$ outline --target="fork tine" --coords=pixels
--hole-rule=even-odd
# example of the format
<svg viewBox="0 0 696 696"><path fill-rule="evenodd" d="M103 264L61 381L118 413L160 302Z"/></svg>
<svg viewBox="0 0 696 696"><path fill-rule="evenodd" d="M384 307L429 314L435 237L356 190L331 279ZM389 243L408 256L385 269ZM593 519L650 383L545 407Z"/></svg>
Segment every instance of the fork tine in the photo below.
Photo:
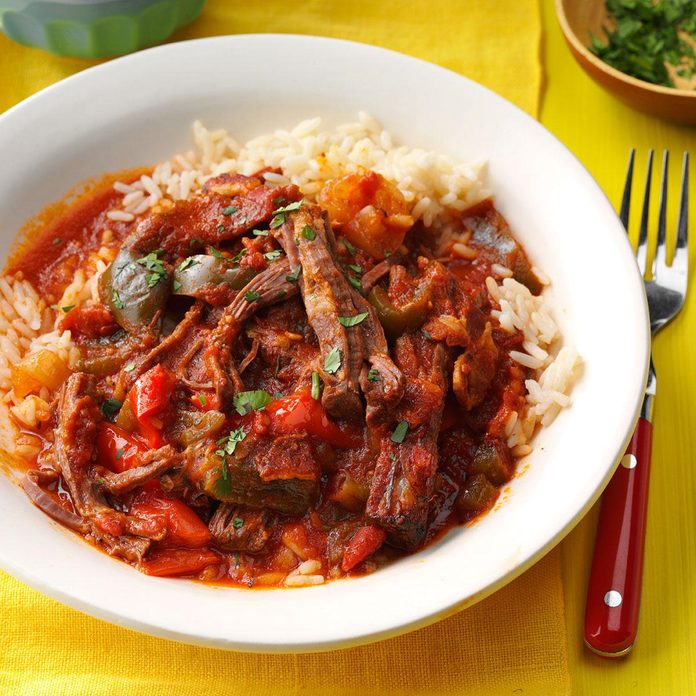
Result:
<svg viewBox="0 0 696 696"><path fill-rule="evenodd" d="M648 155L647 171L640 226L637 253L637 260L641 274L645 275L646 269L648 238L648 230L650 199L650 193L652 174L654 150L650 149Z"/></svg>
<svg viewBox="0 0 696 696"><path fill-rule="evenodd" d="M635 156L635 147L630 150L628 167L623 194L621 204L619 216L623 225L628 233L628 227L630 208L633 175Z"/></svg>
<svg viewBox="0 0 696 696"><path fill-rule="evenodd" d="M689 177L689 153L685 151L683 160L682 181L682 185L679 214L678 223L677 242L676 246L678 250L687 247L688 235L688 199Z"/></svg>
<svg viewBox="0 0 696 696"><path fill-rule="evenodd" d="M661 187L658 222L657 247L652 266L652 274L655 278L659 268L666 267L666 223L667 201L668 172L669 166L669 151L665 149L663 153Z"/></svg>

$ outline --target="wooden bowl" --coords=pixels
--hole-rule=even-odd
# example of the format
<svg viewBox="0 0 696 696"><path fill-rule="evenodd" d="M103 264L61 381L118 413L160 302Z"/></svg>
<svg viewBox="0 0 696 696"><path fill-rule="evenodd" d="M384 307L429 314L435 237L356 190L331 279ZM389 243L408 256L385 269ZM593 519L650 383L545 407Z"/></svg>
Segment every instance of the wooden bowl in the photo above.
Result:
<svg viewBox="0 0 696 696"><path fill-rule="evenodd" d="M556 11L559 23L572 53L582 68L601 86L616 97L635 109L669 120L689 124L696 124L696 90L685 87L694 85L672 75L679 88L671 88L652 84L627 75L606 64L591 52L588 47L591 33L599 37L603 37L602 27L610 24L603 0L555 0Z"/></svg>

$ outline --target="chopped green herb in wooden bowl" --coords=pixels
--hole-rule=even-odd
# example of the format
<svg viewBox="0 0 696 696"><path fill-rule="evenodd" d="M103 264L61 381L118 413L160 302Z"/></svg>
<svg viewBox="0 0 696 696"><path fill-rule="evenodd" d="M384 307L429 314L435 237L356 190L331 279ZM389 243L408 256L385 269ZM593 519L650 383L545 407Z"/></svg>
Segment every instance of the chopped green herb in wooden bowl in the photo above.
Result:
<svg viewBox="0 0 696 696"><path fill-rule="evenodd" d="M633 108L670 120L696 124L696 0L555 0L559 22L572 53L583 69L601 86Z"/></svg>

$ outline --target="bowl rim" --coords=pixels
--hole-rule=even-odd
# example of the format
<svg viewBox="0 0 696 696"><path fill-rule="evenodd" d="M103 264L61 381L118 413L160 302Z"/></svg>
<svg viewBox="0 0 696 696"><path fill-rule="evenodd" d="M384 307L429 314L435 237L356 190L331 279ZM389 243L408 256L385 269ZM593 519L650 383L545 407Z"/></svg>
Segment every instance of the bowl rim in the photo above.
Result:
<svg viewBox="0 0 696 696"><path fill-rule="evenodd" d="M271 637L266 640L253 642L207 635L193 629L177 630L140 618L122 614L101 603L88 601L52 585L48 576L38 576L7 556L0 545L0 564L15 576L48 595L94 616L149 633L186 642L238 650L273 652L299 652L318 651L370 642L430 624L482 599L522 573L553 547L575 526L594 503L609 480L630 438L639 414L641 399L636 398L632 408L626 407L625 418L629 425L620 441L616 440L614 462L608 463L604 476L598 480L582 506L559 528L541 543L536 540L531 551L493 579L478 585L478 590L456 601L444 596L436 610L418 615L411 613L409 618L393 621L387 626L357 635L350 632L333 638L281 643ZM0 128L9 114L16 118L27 105L46 98L47 94L60 91L66 83L77 86L83 80L89 81L131 61L136 62L157 52L163 56L170 52L193 50L197 46L224 46L226 42L240 42L275 41L302 44L312 42L317 46L343 46L346 50L363 51L374 57L394 61L398 60L416 69L434 71L441 77L455 78L505 109L515 111L538 137L566 155L603 207L614 212L606 195L575 155L535 119L490 90L452 71L422 60L393 51L356 42L308 36L279 34L254 34L217 37L180 42L150 49L91 68L50 86L17 105L0 117ZM641 396L647 377L650 337L645 292L640 281L641 297L636 296L636 327L640 323L642 339L635 348L643 368L640 377L640 392ZM635 281L640 277L636 265L629 271ZM639 378L638 374L631 383L636 385L636 397ZM613 225L618 232L618 218Z"/></svg>
<svg viewBox="0 0 696 696"><path fill-rule="evenodd" d="M590 51L586 44L581 41L569 23L565 10L564 0L554 0L558 20L565 38L578 53L595 67L615 79L642 90L665 96L692 99L696 99L696 89L691 90L654 84L631 76L613 67L602 60Z"/></svg>

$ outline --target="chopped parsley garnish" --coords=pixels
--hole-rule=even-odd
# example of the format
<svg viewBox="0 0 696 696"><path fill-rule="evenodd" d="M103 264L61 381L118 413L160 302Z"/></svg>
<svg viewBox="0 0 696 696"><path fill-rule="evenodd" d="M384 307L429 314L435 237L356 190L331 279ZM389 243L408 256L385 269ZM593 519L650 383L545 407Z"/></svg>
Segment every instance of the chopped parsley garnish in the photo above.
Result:
<svg viewBox="0 0 696 696"><path fill-rule="evenodd" d="M67 313L77 306L74 304L70 305L64 306L61 308L64 313Z"/></svg>
<svg viewBox="0 0 696 696"><path fill-rule="evenodd" d="M389 457L391 461L395 461L396 459L396 457L394 453L393 452L389 452Z"/></svg>
<svg viewBox="0 0 696 696"><path fill-rule="evenodd" d="M58 237L57 237L52 240L52 244L55 246L57 246L61 244L62 242L62 240Z"/></svg>
<svg viewBox="0 0 696 696"><path fill-rule="evenodd" d="M220 251L213 247L209 247L208 249L210 254L216 258L217 258L224 261L231 261L227 257L223 255Z"/></svg>
<svg viewBox="0 0 696 696"><path fill-rule="evenodd" d="M338 320L341 325L345 327L352 327L357 325L363 322L366 317L368 316L368 312L364 312L358 314L354 316L339 316Z"/></svg>
<svg viewBox="0 0 696 696"><path fill-rule="evenodd" d="M294 283L298 282L299 276L302 270L301 266L299 266L290 274L285 276L286 281L289 282Z"/></svg>
<svg viewBox="0 0 696 696"><path fill-rule="evenodd" d="M268 236L269 232L266 230L255 229L251 231L254 236Z"/></svg>
<svg viewBox="0 0 696 696"><path fill-rule="evenodd" d="M114 288L112 288L111 296L112 304L118 309L124 309L125 306L121 299L118 291Z"/></svg>
<svg viewBox="0 0 696 696"><path fill-rule="evenodd" d="M189 246L192 247L195 245L199 245L202 246L206 243L204 241L198 238L192 238L189 242Z"/></svg>
<svg viewBox="0 0 696 696"><path fill-rule="evenodd" d="M420 330L422 331L423 336L427 339L432 340L432 335L425 329Z"/></svg>
<svg viewBox="0 0 696 696"><path fill-rule="evenodd" d="M113 398L108 398L101 405L100 409L105 418L111 421L115 415L116 416L120 410L122 406L122 402L117 399Z"/></svg>
<svg viewBox="0 0 696 696"><path fill-rule="evenodd" d="M124 367L124 371L126 372L130 372L134 370L135 368L135 364L133 363L129 363Z"/></svg>
<svg viewBox="0 0 696 696"><path fill-rule="evenodd" d="M341 366L342 362L341 350L335 346L327 355L324 362L324 371L330 374L335 374Z"/></svg>
<svg viewBox="0 0 696 696"><path fill-rule="evenodd" d="M356 289L361 292L363 291L362 282L361 280L352 276L349 276L348 279L349 283Z"/></svg>
<svg viewBox="0 0 696 696"><path fill-rule="evenodd" d="M284 207L281 207L273 211L273 217L269 226L271 229L275 229L283 224L286 219L286 213L298 210L302 206L303 200L292 203Z"/></svg>
<svg viewBox="0 0 696 696"><path fill-rule="evenodd" d="M188 257L178 266L177 271L183 271L195 265L199 264L199 261L195 260L196 259L192 256Z"/></svg>
<svg viewBox="0 0 696 696"><path fill-rule="evenodd" d="M391 436L391 440L396 443L402 443L404 440L409 428L409 424L405 421L402 421L397 424Z"/></svg>
<svg viewBox="0 0 696 696"><path fill-rule="evenodd" d="M320 378L318 372L314 371L313 370L311 378L311 395L314 400L319 400L320 396Z"/></svg>
<svg viewBox="0 0 696 696"><path fill-rule="evenodd" d="M202 407L203 406L207 406L207 399L205 394L201 393L197 395L198 400Z"/></svg>
<svg viewBox="0 0 696 696"><path fill-rule="evenodd" d="M181 283L177 280L175 279L173 282L173 287L174 291L178 291L181 287Z"/></svg>
<svg viewBox="0 0 696 696"><path fill-rule="evenodd" d="M122 456L123 456L125 452L125 448L119 448L116 452L116 453L115 457L116 461L120 460Z"/></svg>
<svg viewBox="0 0 696 696"><path fill-rule="evenodd" d="M233 399L233 403L234 407L239 414L243 416L255 410L261 410L273 400L270 394L264 390L254 390L250 391L240 392L235 395Z"/></svg>
<svg viewBox="0 0 696 696"><path fill-rule="evenodd" d="M315 231L313 230L311 226L307 225L306 225L303 230L302 232L302 236L307 240L311 241L315 239L316 235Z"/></svg>
<svg viewBox="0 0 696 696"><path fill-rule="evenodd" d="M347 267L357 274L362 274L363 270L361 266L357 264L352 264Z"/></svg>
<svg viewBox="0 0 696 696"><path fill-rule="evenodd" d="M244 521L242 518L238 517L234 517L233 520L233 525L234 529L239 529L244 526Z"/></svg>
<svg viewBox="0 0 696 696"><path fill-rule="evenodd" d="M248 290L244 295L245 302L246 301L250 303L256 301L261 298L261 295L257 292L253 290Z"/></svg>
<svg viewBox="0 0 696 696"><path fill-rule="evenodd" d="M696 72L696 0L606 0L606 5L613 27L604 26L605 42L592 34L590 49L605 63L624 73L648 82L671 87L675 86L666 64L673 66L680 77L690 79Z"/></svg>
<svg viewBox="0 0 696 696"><path fill-rule="evenodd" d="M155 287L159 282L167 278L168 275L162 260L159 257L161 250L151 252L142 258L137 259L137 263L145 267L149 272L146 279L149 288Z"/></svg>
<svg viewBox="0 0 696 696"><path fill-rule="evenodd" d="M222 214L226 216L229 216L235 213L239 209L234 206L229 206L222 209Z"/></svg>
<svg viewBox="0 0 696 696"><path fill-rule="evenodd" d="M237 445L246 438L246 433L242 427L237 429L233 430L226 436L217 441L218 448L215 452L215 454L224 459L226 455L230 455L234 454ZM223 469L223 478L225 478L224 473Z"/></svg>
<svg viewBox="0 0 696 696"><path fill-rule="evenodd" d="M225 228L223 224L218 224L216 229L218 233L218 234L222 234L225 230Z"/></svg>
<svg viewBox="0 0 696 696"><path fill-rule="evenodd" d="M380 379L380 374L378 370L374 369L370 369L367 376L368 381L373 382L378 382Z"/></svg>
<svg viewBox="0 0 696 696"><path fill-rule="evenodd" d="M264 254L264 258L269 261L275 261L279 259L283 253L281 250L277 249L271 251Z"/></svg>
<svg viewBox="0 0 696 696"><path fill-rule="evenodd" d="M247 250L248 249L244 248L238 252L231 260L232 263L236 263L240 261L247 253Z"/></svg>
<svg viewBox="0 0 696 696"><path fill-rule="evenodd" d="M356 251L355 247L351 242L344 238L342 241L343 244L350 255L355 255Z"/></svg>

